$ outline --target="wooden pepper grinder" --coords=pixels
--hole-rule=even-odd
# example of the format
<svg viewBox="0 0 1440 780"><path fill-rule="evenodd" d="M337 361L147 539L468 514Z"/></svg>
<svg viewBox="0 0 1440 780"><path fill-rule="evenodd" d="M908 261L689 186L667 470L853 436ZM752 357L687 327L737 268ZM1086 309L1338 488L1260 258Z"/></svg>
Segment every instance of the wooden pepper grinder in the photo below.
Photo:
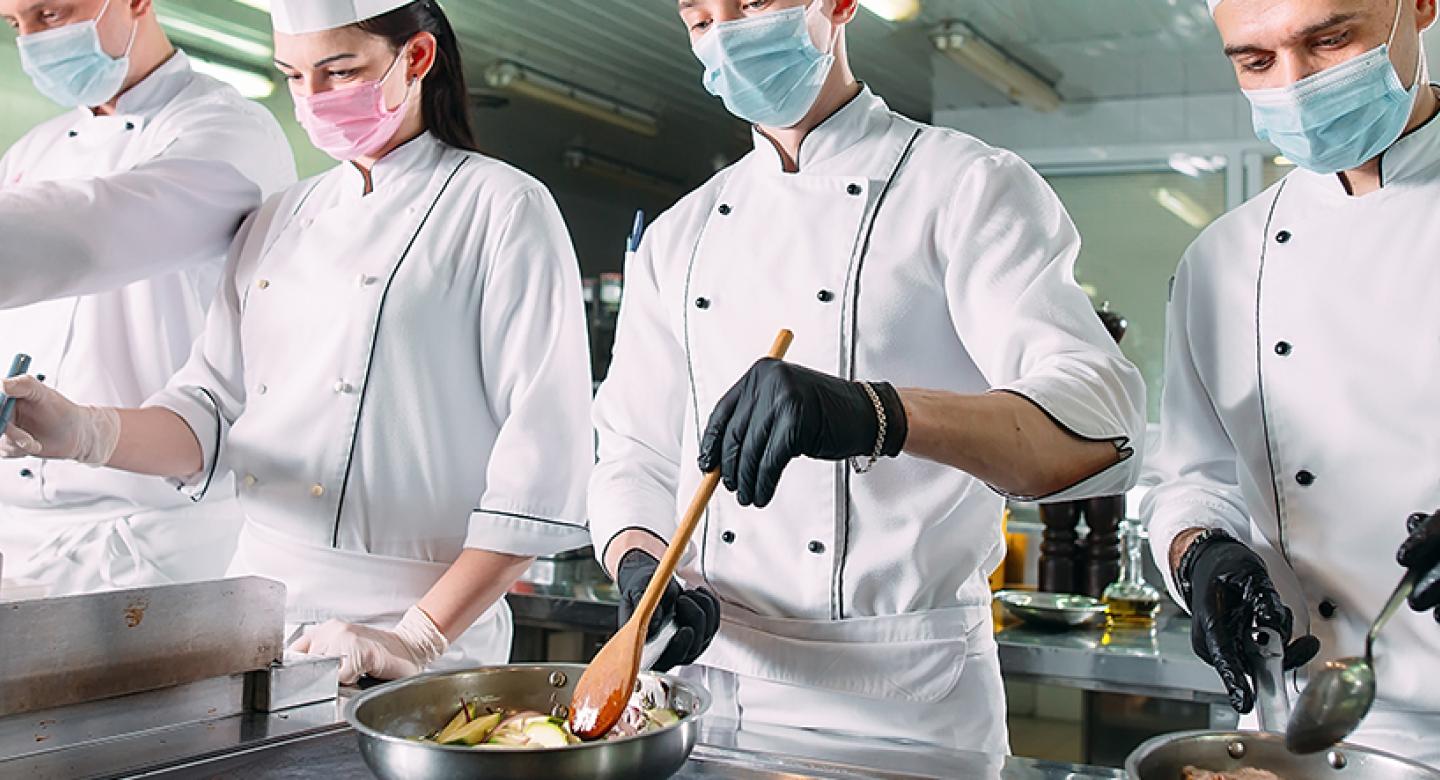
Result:
<svg viewBox="0 0 1440 780"><path fill-rule="evenodd" d="M1077 527L1081 516L1082 502L1073 501L1040 505L1039 510L1044 525L1038 565L1038 589L1043 592L1062 593L1076 593L1080 575Z"/></svg>

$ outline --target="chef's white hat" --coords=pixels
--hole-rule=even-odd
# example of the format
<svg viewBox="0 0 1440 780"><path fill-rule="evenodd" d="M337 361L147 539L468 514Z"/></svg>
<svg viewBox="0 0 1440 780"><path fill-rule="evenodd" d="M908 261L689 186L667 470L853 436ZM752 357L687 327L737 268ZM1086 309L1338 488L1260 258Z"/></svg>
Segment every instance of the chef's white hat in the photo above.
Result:
<svg viewBox="0 0 1440 780"><path fill-rule="evenodd" d="M1210 13L1213 15L1217 6L1223 1L1221 0L1206 0L1209 8Z"/></svg>
<svg viewBox="0 0 1440 780"><path fill-rule="evenodd" d="M409 4L413 0L270 0L273 28L278 32L294 35L339 28L376 17Z"/></svg>

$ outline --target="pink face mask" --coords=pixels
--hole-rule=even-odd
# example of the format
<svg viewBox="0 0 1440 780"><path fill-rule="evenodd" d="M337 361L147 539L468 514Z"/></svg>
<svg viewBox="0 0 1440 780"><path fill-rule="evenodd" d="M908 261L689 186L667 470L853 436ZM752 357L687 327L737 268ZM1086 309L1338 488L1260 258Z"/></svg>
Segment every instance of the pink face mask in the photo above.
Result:
<svg viewBox="0 0 1440 780"><path fill-rule="evenodd" d="M296 117L315 146L339 161L349 161L373 155L392 139L404 120L404 110L409 94L409 86L405 98L393 111L385 106L384 86L403 56L403 51L385 75L378 79L349 88L335 89L295 98Z"/></svg>

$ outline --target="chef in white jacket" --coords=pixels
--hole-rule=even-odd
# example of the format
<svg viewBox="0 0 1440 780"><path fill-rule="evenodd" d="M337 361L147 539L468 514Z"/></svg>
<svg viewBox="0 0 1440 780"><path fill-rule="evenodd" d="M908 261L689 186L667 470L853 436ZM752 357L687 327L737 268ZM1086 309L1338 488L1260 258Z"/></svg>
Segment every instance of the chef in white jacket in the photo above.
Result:
<svg viewBox="0 0 1440 780"><path fill-rule="evenodd" d="M1438 90L1426 78L1420 33L1436 19L1435 0L1224 0L1211 5L1259 134L1300 166L1280 182L1205 230L1182 259L1172 288L1160 441L1145 478L1156 485L1143 503L1156 560L1168 561L1172 592L1194 612L1196 652L1217 667L1239 709L1250 710L1254 694L1241 660L1254 624L1318 637L1319 661L1363 654L1364 634L1404 571L1395 559L1408 534L1407 515L1440 506L1440 484L1433 473L1440 441L1432 389L1440 379L1440 360L1425 314L1440 294L1440 127ZM1378 702L1352 740L1440 766L1440 690L1432 675L1440 660L1440 627L1429 615L1403 610L1386 628L1378 644ZM1435 554L1417 539L1405 561L1421 570ZM1298 640L1289 660L1296 666L1315 654L1315 643Z"/></svg>
<svg viewBox="0 0 1440 780"><path fill-rule="evenodd" d="M594 407L601 454L590 489L590 521L597 553L632 604L701 476L697 455L738 495L713 501L668 597L684 649L670 657L710 688L719 714L744 720L897 736L998 753L1007 750L1003 692L992 629L987 576L1001 558L1002 494L1057 500L1122 492L1137 477L1144 391L1138 371L1121 356L1072 276L1080 239L1056 196L1020 158L955 131L926 126L896 114L851 75L843 32L858 10L857 0L684 0L678 4L709 89L754 126L754 150L656 220L629 266L613 364ZM788 362L756 361L782 326L796 332Z"/></svg>
<svg viewBox="0 0 1440 780"><path fill-rule="evenodd" d="M30 131L0 157L0 361L25 352L48 384L86 404L135 405L163 387L185 360L201 327L229 245L243 219L268 195L295 182L293 156L274 117L221 82L195 72L185 54L172 48L157 20L152 0L0 0L0 16L16 31L21 65L40 92L70 110ZM55 594L220 576L234 549L239 516L233 502L212 501L200 506L160 481L80 465L27 458L0 467L0 546L6 577L41 581Z"/></svg>
<svg viewBox="0 0 1440 780"><path fill-rule="evenodd" d="M23 401L1 446L173 478L203 493L220 474L233 471L245 519L232 574L259 574L285 583L295 650L343 657L342 679L402 677L432 666L504 662L508 657L512 623L502 595L533 557L584 545L584 488L593 460L588 359L577 263L558 209L543 185L515 169L475 152L458 41L441 8L427 0L275 0L276 60L291 85L299 118L315 144L343 163L270 199L241 232L200 341L185 368L141 410L79 409L29 378L6 383Z"/></svg>

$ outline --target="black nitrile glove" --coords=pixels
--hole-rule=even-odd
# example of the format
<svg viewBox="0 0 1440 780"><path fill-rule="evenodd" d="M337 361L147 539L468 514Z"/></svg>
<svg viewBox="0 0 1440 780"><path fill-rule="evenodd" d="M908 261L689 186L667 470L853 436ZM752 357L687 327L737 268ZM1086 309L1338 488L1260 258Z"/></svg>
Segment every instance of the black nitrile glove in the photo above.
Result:
<svg viewBox="0 0 1440 780"><path fill-rule="evenodd" d="M1194 552L1188 579L1191 584L1192 646L1197 655L1215 668L1227 690L1231 705L1240 713L1250 713L1255 703L1254 687L1250 677L1251 661L1260 654L1253 635L1257 628L1275 629L1286 645L1284 667L1288 671L1308 663L1319 651L1319 640L1307 635L1292 642L1293 614L1282 602L1262 559L1246 545L1232 538L1221 536L1196 542L1204 546Z"/></svg>
<svg viewBox="0 0 1440 780"><path fill-rule="evenodd" d="M725 487L735 493L741 506L765 507L772 499L782 473L790 461L801 455L828 461L866 457L875 453L880 423L874 401L859 382L848 381L768 357L757 362L715 407L701 442L699 466L707 474L719 467ZM886 413L886 433L881 454L892 457L901 452L908 430L904 408L895 389L886 382L871 383Z"/></svg>
<svg viewBox="0 0 1440 780"><path fill-rule="evenodd" d="M676 626L676 632L654 666L654 671L665 672L676 666L692 664L709 645L719 627L720 607L718 600L705 588L685 590L672 577L647 627L647 639L653 637L672 616ZM633 549L623 554L615 580L620 594L619 626L624 626L633 613L658 566L657 559L641 549Z"/></svg>
<svg viewBox="0 0 1440 780"><path fill-rule="evenodd" d="M1433 610L1436 620L1440 620L1440 576L1440 512L1429 515L1422 513L1412 514L1406 523L1410 535L1402 545L1397 556L1399 564L1413 572L1420 572L1420 578L1408 601L1413 610L1422 612Z"/></svg>

